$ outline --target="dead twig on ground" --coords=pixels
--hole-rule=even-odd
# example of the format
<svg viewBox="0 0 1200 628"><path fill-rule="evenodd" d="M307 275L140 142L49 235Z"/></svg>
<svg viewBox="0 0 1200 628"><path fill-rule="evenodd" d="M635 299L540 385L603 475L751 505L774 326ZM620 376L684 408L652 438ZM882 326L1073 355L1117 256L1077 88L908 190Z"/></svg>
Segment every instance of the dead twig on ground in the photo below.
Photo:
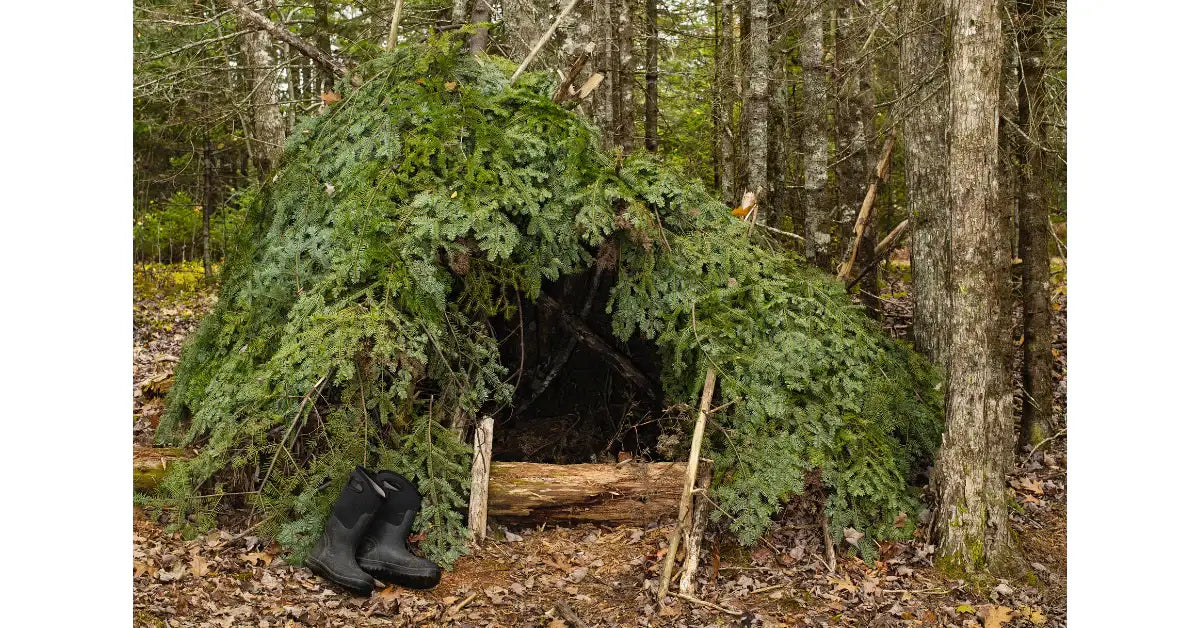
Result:
<svg viewBox="0 0 1200 628"><path fill-rule="evenodd" d="M681 599L686 600L692 603L699 605L728 614L741 617L744 613L738 610L722 606L700 599L688 594L682 594L682 593L675 596Z"/></svg>
<svg viewBox="0 0 1200 628"><path fill-rule="evenodd" d="M561 619L570 624L576 628L585 628L589 625L579 617L565 600L558 600L555 604L555 609Z"/></svg>

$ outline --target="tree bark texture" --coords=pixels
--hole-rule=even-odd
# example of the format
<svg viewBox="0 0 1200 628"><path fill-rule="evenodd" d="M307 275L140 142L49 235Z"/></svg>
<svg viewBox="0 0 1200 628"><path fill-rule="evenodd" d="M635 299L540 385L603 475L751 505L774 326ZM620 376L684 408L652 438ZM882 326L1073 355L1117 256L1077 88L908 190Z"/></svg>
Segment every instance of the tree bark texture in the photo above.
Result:
<svg viewBox="0 0 1200 628"><path fill-rule="evenodd" d="M659 141L658 132L658 33L657 0L646 0L646 19L647 33L645 81L646 85L645 102L645 146L647 151L653 152L657 150Z"/></svg>
<svg viewBox="0 0 1200 628"><path fill-rule="evenodd" d="M952 39L949 60L950 142L949 151L951 267L949 361L946 406L946 431L936 470L939 505L936 521L939 556L945 566L970 572L1014 573L1021 562L1009 525L1004 478L1012 466L1012 402L1009 372L1005 361L1009 314L1005 294L1010 268L1002 211L998 204L998 122L1001 63L999 0L953 0L950 14Z"/></svg>
<svg viewBox="0 0 1200 628"><path fill-rule="evenodd" d="M900 80L901 93L909 104L905 106L901 124L905 150L904 159L909 217L913 231L911 241L911 264L914 298L913 336L915 348L936 364L946 367L949 322L948 301L945 297L949 290L949 213L947 204L948 122L948 103L946 87L945 9L943 0L905 0L901 7L902 31L907 34L901 41Z"/></svg>
<svg viewBox="0 0 1200 628"><path fill-rule="evenodd" d="M617 76L613 69L613 48L611 6L612 0L594 0L593 9L593 25L591 31L595 47L593 60L595 71L605 74L605 78L593 93L592 100L593 119L600 130L603 149L612 149L613 126L613 84Z"/></svg>
<svg viewBox="0 0 1200 628"><path fill-rule="evenodd" d="M1018 139L1018 190L1019 256L1022 260L1023 331L1024 335L1022 380L1024 391L1021 420L1020 445L1035 445L1052 434L1053 382L1051 344L1053 340L1050 314L1049 221L1048 200L1044 189L1046 166L1043 145L1046 136L1045 127L1043 68L1044 42L1040 25L1045 13L1045 0L1024 0L1016 3L1018 49L1021 55L1021 79L1018 95L1018 125L1027 138Z"/></svg>
<svg viewBox="0 0 1200 628"><path fill-rule="evenodd" d="M729 206L736 202L736 161L734 137L733 108L737 99L735 78L738 59L735 55L734 14L734 0L720 0L720 13L716 63L719 79L715 88L714 105L717 123L715 130L718 136L717 142L719 146L719 186L722 202Z"/></svg>
<svg viewBox="0 0 1200 628"><path fill-rule="evenodd" d="M825 62L825 27L826 7L821 3L813 3L805 14L799 52L802 71L802 103L801 130L804 158L804 197L803 201L805 256L809 262L821 268L830 268L830 250L831 239L827 192L829 157L828 153L827 110L828 77Z"/></svg>
<svg viewBox="0 0 1200 628"><path fill-rule="evenodd" d="M768 94L770 78L768 22L770 7L770 0L749 0L750 28L750 37L748 49L748 93L745 113L747 138L747 188L757 194L760 212L769 216L773 201L769 196L769 187L767 168L769 139L769 111Z"/></svg>
<svg viewBox="0 0 1200 628"><path fill-rule="evenodd" d="M260 177L275 167L282 153L285 138L283 117L279 105L274 68L271 52L271 43L267 32L263 30L254 30L242 36L241 45L246 66L245 77L249 94L252 158ZM239 12L239 28L262 27L261 23L249 17L243 12ZM262 17L256 12L246 8L249 12Z"/></svg>
<svg viewBox="0 0 1200 628"><path fill-rule="evenodd" d="M482 53L486 50L488 42L488 29L485 27L479 27L471 36L469 42L469 49L472 55L477 55ZM471 23L484 23L491 21L491 7L487 0L475 0L472 9L470 19Z"/></svg>
<svg viewBox="0 0 1200 628"><path fill-rule="evenodd" d="M768 104L769 118L768 123L767 196L771 201L769 214L763 217L767 223L780 227L795 228L790 222L785 225L785 218L790 216L789 194L786 184L791 160L786 148L790 135L790 129L786 86L788 75L786 68L787 55L784 49L790 45L791 20L786 19L784 4L772 3L769 18L769 81Z"/></svg>
<svg viewBox="0 0 1200 628"><path fill-rule="evenodd" d="M632 12L632 0L616 0L618 4L618 17L616 30L617 50L617 62L619 77L617 88L616 119L617 125L616 142L622 149L624 154L632 153L634 146L634 101L633 97L634 81L634 46Z"/></svg>
<svg viewBox="0 0 1200 628"><path fill-rule="evenodd" d="M206 139L203 157L202 235L203 261L204 275L207 279L213 276L211 242L211 217L215 209L216 195L215 171L216 167L211 141Z"/></svg>
<svg viewBox="0 0 1200 628"><path fill-rule="evenodd" d="M686 463L647 463L558 465L521 462L493 462L489 487L489 517L502 521L575 523L580 522L641 525L669 520L677 516L680 487L685 483Z"/></svg>
<svg viewBox="0 0 1200 628"><path fill-rule="evenodd" d="M854 238L853 228L869 184L869 173L874 164L869 147L875 129L867 127L869 105L873 100L867 71L857 52L864 47L866 34L864 28L867 18L859 14L853 0L838 0L835 45L835 59L837 74L841 80L835 105L837 156L837 162L834 167L837 183L836 231L837 241L834 259L839 260L843 258Z"/></svg>
<svg viewBox="0 0 1200 628"><path fill-rule="evenodd" d="M331 29L329 19L329 5L328 0L313 0L314 17L313 24L313 39L318 50L327 56L332 57L332 44ZM324 92L333 91L335 82L339 77L327 69L322 69L320 79L319 91Z"/></svg>

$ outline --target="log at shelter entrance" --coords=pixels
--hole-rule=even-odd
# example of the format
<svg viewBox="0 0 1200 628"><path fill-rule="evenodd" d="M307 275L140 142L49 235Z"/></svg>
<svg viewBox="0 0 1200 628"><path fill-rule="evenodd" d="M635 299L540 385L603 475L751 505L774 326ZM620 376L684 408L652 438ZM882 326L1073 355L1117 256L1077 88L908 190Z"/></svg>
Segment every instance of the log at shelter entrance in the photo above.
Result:
<svg viewBox="0 0 1200 628"><path fill-rule="evenodd" d="M804 264L802 259L650 155L606 153L589 121L553 102L558 77L531 71L512 81L514 65L503 59L468 55L449 34L402 46L350 71L337 87L340 98L296 127L270 183L246 196L247 223L223 271L219 302L184 349L157 433L158 445L195 448L196 456L172 463L156 499L187 525L201 525L222 504L252 503L266 519L259 529L299 557L310 550L342 482L356 465L393 470L414 479L425 500L416 524L424 554L445 565L467 550L466 516L474 422L485 415L495 418L493 509L506 501L504 474L524 463L600 465L619 485L622 465L661 465L684 458L707 370L720 374L703 451L710 457L715 524L747 545L763 534L775 513L819 476L833 535L851 526L868 537L857 545L867 555L878 541L911 535L919 506L914 484L941 436L937 372L906 345L890 338L851 302L839 281ZM553 505L531 509L529 517L550 516ZM667 503L680 501L677 482Z"/></svg>

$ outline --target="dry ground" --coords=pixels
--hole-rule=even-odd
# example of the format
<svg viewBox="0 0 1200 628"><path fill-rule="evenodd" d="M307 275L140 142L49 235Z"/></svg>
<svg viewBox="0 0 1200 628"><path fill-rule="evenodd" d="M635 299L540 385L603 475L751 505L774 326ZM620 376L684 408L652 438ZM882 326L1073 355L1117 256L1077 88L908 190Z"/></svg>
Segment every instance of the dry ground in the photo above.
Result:
<svg viewBox="0 0 1200 628"><path fill-rule="evenodd" d="M304 569L287 564L273 541L254 536L253 522L232 518L207 535L189 540L170 534L135 506L133 573L135 626L569 626L574 624L620 626L1063 626L1066 610L1066 464L1064 439L1055 439L1027 458L1024 454L1010 479L1014 526L1032 566L1028 580L969 584L947 578L931 566L932 547L921 536L910 542L884 544L874 565L842 554L833 573L824 561L819 529L804 503L791 506L771 534L754 549L723 543L703 561L696 602L675 598L659 610L651 604L651 584L656 582L670 527L637 528L585 526L531 530L501 530L472 555L461 559L434 590L421 592L379 587L369 599L350 596ZM196 278L196 267L151 267L135 274L134 441L148 445L162 408L160 395L177 360L180 344L215 298ZM1060 358L1065 358L1065 289L1057 294ZM903 294L896 294L888 308L903 325Z"/></svg>

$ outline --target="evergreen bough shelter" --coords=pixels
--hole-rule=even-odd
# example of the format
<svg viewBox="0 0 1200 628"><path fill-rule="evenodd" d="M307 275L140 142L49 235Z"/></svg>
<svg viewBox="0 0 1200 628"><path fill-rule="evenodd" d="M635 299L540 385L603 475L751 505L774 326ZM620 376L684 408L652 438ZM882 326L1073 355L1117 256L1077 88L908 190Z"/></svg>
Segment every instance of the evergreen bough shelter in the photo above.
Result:
<svg viewBox="0 0 1200 628"><path fill-rule="evenodd" d="M250 209L241 244L223 271L220 300L185 349L157 436L160 443L197 446L200 455L171 467L162 502L200 526L210 523L216 501L233 496L262 509L268 530L299 559L315 541L342 480L358 463L391 469L414 478L426 500L415 529L427 533L420 547L434 560L448 565L466 549L465 513L471 456L458 430L484 413L501 413L521 402L512 376L522 365L498 330L516 328L541 297L598 274L605 278L591 317L608 323L604 335L648 347L659 404L695 404L708 367L718 371L720 384L704 450L713 457L713 515L746 545L757 540L787 499L820 485L835 542L849 526L867 534L857 547L870 557L875 541L910 536L920 508L915 482L940 441L942 396L935 371L906 345L891 339L850 301L841 284L748 227L701 187L642 154L619 157L600 150L596 128L551 100L556 78L534 72L508 83L513 66L507 60L466 55L449 36L401 48L355 69L339 88L342 99L297 127L271 183L242 199Z"/></svg>

